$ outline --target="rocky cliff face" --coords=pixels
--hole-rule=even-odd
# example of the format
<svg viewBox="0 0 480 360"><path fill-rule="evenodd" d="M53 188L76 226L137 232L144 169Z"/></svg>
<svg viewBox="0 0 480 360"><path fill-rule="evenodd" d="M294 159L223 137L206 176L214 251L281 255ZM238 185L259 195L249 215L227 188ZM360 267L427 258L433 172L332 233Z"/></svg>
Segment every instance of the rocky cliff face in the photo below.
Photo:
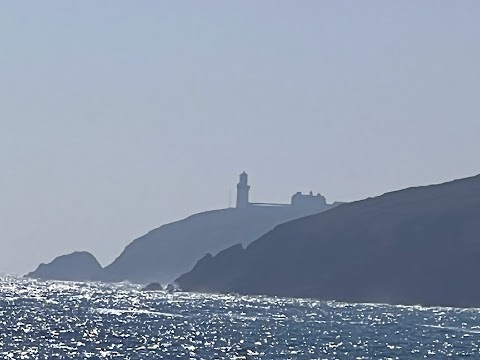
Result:
<svg viewBox="0 0 480 360"><path fill-rule="evenodd" d="M198 260L207 253L215 254L237 243L247 245L267 232L280 223L332 208L337 205L329 205L322 209L302 208L290 206L284 207L252 207L245 209L226 209L209 211L193 215L183 220L164 225L133 241L114 262L103 269L98 269L97 264L91 270L93 279L98 281L113 282L127 281L146 284L152 282L169 283L179 276L192 268ZM62 263L67 269L69 259L78 260L69 256L59 257L50 264L43 265L27 276L49 279L62 279L64 269L56 263ZM72 280L80 280L90 273L90 269L79 266L75 266L68 270L69 276Z"/></svg>
<svg viewBox="0 0 480 360"><path fill-rule="evenodd" d="M252 207L247 209L227 209L204 212L176 222L162 226L129 244L118 258L101 272L98 280L113 282L126 280L137 283L146 283L156 281L164 284L172 281L183 273L193 268L197 261L207 253L215 254L235 244L240 243L246 245L257 239L280 223L303 216L311 214L312 210L308 211L289 207Z"/></svg>
<svg viewBox="0 0 480 360"><path fill-rule="evenodd" d="M72 281L91 281L95 279L102 269L102 267L93 255L87 252L75 252L70 254L61 256L56 258L49 264L40 264L36 270L26 275L27 277L41 279Z"/></svg>
<svg viewBox="0 0 480 360"><path fill-rule="evenodd" d="M403 190L349 204L345 204L329 211L282 224L252 243L244 249L238 246L223 251L213 257L209 256L199 261L192 271L182 276L176 281L184 291L235 292L247 294L261 294L294 297L313 297L326 300L462 306L480 306L480 289L477 285L480 275L480 175L444 184Z"/></svg>

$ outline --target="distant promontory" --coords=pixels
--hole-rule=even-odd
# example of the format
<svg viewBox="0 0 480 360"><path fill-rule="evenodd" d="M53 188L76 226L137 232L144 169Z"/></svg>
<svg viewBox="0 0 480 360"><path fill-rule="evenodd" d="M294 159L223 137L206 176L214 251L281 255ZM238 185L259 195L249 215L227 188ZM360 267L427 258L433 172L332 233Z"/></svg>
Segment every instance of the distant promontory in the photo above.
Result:
<svg viewBox="0 0 480 360"><path fill-rule="evenodd" d="M288 204L265 202L251 202L249 195L250 187L246 173L242 173L237 184L237 192L236 207L202 212L172 223L164 225L131 242L113 263L100 270L96 264L90 270L85 262L85 268L71 268L69 278L77 280L84 278L84 273L94 273L93 280L111 282L126 281L143 284L158 282L165 285L189 270L207 253L215 254L235 244L240 243L246 246L283 222L335 208L340 203L328 204L323 195L310 193L309 194L295 193ZM68 258L60 257L50 264L45 265L26 276L48 279L64 278L63 268L54 265L59 261L68 263Z"/></svg>

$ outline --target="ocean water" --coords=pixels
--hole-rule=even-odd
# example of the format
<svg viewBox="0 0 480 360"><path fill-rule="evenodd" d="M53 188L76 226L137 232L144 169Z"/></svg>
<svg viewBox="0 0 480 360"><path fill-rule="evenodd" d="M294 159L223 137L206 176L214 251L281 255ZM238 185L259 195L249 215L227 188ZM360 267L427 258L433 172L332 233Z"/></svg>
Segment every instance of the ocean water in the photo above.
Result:
<svg viewBox="0 0 480 360"><path fill-rule="evenodd" d="M469 357L473 359L480 358L480 309L433 308L327 302L308 300L226 295L209 295L186 293L142 292L138 286L123 284L113 285L93 283L45 282L2 276L0 280L0 359L326 359L437 359Z"/></svg>

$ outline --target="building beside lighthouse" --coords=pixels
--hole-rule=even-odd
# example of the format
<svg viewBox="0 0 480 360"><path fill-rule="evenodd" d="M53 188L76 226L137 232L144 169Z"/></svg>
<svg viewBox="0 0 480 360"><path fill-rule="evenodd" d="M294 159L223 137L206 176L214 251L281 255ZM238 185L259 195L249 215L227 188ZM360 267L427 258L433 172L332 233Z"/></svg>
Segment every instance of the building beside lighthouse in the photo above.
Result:
<svg viewBox="0 0 480 360"><path fill-rule="evenodd" d="M289 207L297 209L302 209L315 211L318 210L324 210L334 205L338 205L341 203L327 204L326 198L319 193L315 194L315 196L311 190L308 194L303 194L299 191L293 195L289 204L262 202L250 202L249 195L250 186L248 183L248 176L244 171L239 177L239 181L237 185L237 191L236 208L240 209L244 209L252 207L268 206L275 207Z"/></svg>

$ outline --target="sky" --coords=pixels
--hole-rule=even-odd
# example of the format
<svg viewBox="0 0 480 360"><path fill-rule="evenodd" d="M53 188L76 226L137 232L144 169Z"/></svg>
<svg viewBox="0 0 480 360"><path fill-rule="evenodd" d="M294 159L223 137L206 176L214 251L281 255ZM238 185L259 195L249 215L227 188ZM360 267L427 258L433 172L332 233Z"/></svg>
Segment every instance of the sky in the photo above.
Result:
<svg viewBox="0 0 480 360"><path fill-rule="evenodd" d="M442 182L480 173L480 24L478 0L326 1L122 1L43 1L0 1L0 272L23 274L59 255L78 250L91 251L104 266L114 260L129 242L156 227L201 211L227 207L241 171L249 173L252 201L288 202L294 192L320 191L329 202L357 200L408 187Z"/></svg>

